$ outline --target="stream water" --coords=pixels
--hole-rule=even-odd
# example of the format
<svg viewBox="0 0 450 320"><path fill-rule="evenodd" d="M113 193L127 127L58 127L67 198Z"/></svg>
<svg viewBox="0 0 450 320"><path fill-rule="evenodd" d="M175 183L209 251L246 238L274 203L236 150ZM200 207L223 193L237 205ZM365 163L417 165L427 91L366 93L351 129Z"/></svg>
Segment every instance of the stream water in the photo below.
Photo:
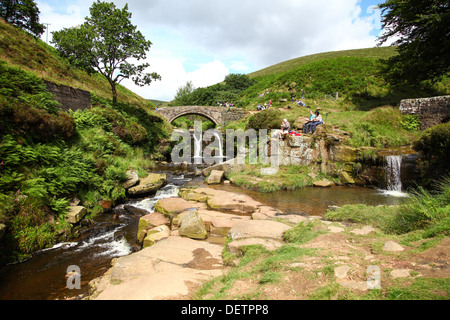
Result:
<svg viewBox="0 0 450 320"><path fill-rule="evenodd" d="M96 218L93 226L83 231L81 237L72 242L59 244L52 248L40 251L27 261L4 267L0 270L0 300L38 300L75 299L88 293L90 281L104 274L109 269L112 258L128 255L137 250L136 236L140 215L132 214L124 209L124 205L130 205L153 213L154 205L159 199L176 196L180 187L184 185L203 186L203 178L187 179L182 175L168 174L168 184L154 196L148 198L130 200L126 203L115 208L112 213L101 214ZM283 191L264 194L230 185L218 185L210 187L249 195L263 204L277 208L286 213L300 213L319 216L323 216L329 206L341 206L346 204L363 203L370 205L393 205L399 203L400 198L376 190L359 187L306 188L294 191ZM66 287L67 281L67 267L77 265L81 271L81 290L70 290Z"/></svg>

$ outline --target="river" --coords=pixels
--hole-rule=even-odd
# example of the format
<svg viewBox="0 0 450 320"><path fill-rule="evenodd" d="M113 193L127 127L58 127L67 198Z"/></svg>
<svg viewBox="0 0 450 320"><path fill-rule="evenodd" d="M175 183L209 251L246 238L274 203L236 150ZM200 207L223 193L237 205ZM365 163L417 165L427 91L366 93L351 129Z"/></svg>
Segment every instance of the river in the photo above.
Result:
<svg viewBox="0 0 450 320"><path fill-rule="evenodd" d="M36 300L79 299L88 293L90 281L102 275L110 268L111 260L117 257L128 255L137 250L136 235L140 216L131 214L122 208L127 204L153 212L153 206L159 199L176 196L180 187L184 185L195 185L200 186L204 185L202 177L192 180L180 175L168 173L168 184L154 196L143 199L133 199L115 208L112 213L104 213L95 218L93 226L84 230L79 238L71 242L59 244L50 249L46 249L36 253L33 257L21 263L6 266L0 269L0 300ZM341 206L346 204L363 203L370 205L393 205L399 203L400 198L392 196L378 190L356 187L306 188L293 191L282 191L264 194L230 185L219 185L210 187L228 191L242 193L250 196L262 203L279 209L286 213L302 213L310 215L323 216L329 206ZM78 266L81 271L81 289L70 290L66 287L67 281L66 275L68 266Z"/></svg>

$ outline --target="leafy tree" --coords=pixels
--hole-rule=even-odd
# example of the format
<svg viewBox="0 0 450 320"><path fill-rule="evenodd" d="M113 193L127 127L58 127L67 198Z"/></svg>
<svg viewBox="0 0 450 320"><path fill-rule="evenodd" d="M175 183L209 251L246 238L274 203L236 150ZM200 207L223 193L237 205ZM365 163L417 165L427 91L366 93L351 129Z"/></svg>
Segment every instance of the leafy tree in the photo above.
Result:
<svg viewBox="0 0 450 320"><path fill-rule="evenodd" d="M192 82L193 81L188 81L185 86L182 86L177 89L177 92L175 96L174 104L179 106L188 105L192 105L193 101L192 96L192 94L195 90L195 88Z"/></svg>
<svg viewBox="0 0 450 320"><path fill-rule="evenodd" d="M39 14L40 12L36 4L33 0L0 0L0 16L6 21L16 26L25 30L38 37L44 32L44 25L39 23Z"/></svg>
<svg viewBox="0 0 450 320"><path fill-rule="evenodd" d="M388 0L378 6L382 9L383 16L382 21L385 32L379 39L381 45L394 36L396 40L393 45L398 45L399 55L392 57L388 62L384 70L387 75L387 80L394 85L408 84L417 85L428 79L433 83L438 81L450 71L450 5L448 1L438 0Z"/></svg>
<svg viewBox="0 0 450 320"><path fill-rule="evenodd" d="M154 80L161 80L160 76L155 73L143 73L150 64L146 63L138 65L133 64L126 60L132 59L138 61L146 59L146 53L150 48L152 43L146 40L140 31L131 24L131 14L128 10L128 4L122 9L117 9L114 3L103 2L99 0L90 7L90 17L87 17L85 23L78 27L66 29L53 33L53 42L60 53L71 61L75 66L82 67L89 71L96 71L103 75L110 83L112 92L113 102L117 103L117 95L116 86L124 79L132 79L136 85L141 86L149 85Z"/></svg>
<svg viewBox="0 0 450 320"><path fill-rule="evenodd" d="M225 77L225 82L228 88L236 90L243 91L255 84L255 81L249 78L247 75L243 74L230 74Z"/></svg>

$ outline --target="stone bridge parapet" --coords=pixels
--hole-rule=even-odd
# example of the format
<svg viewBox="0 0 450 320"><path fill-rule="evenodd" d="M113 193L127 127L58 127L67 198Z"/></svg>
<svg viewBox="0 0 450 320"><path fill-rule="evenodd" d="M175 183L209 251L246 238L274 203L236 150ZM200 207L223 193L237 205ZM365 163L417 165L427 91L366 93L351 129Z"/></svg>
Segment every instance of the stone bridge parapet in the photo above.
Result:
<svg viewBox="0 0 450 320"><path fill-rule="evenodd" d="M182 116L187 115L194 114L203 116L210 120L216 125L221 125L227 122L231 121L235 121L243 118L246 114L246 112L240 109L234 108L221 107L205 106L178 106L174 107L166 107L156 110L171 123L178 118Z"/></svg>
<svg viewBox="0 0 450 320"><path fill-rule="evenodd" d="M428 98L416 99L412 99L402 100L400 106L400 110L402 114L415 114L419 115L420 126L420 130L425 130L438 124L448 122L450 118L450 95L445 96L441 96Z"/></svg>

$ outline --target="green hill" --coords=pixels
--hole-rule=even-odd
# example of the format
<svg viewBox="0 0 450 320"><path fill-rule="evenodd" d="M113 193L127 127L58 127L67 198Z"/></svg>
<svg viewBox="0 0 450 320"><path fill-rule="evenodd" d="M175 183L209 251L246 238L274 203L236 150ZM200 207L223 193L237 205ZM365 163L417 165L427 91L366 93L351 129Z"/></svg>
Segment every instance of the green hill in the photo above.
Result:
<svg viewBox="0 0 450 320"><path fill-rule="evenodd" d="M263 69L249 74L249 78L254 78L286 72L309 63L328 59L341 58L341 57L377 59L387 59L396 54L396 47L378 47L377 48L373 48L350 50L339 51L322 53L310 55L289 60Z"/></svg>
<svg viewBox="0 0 450 320"><path fill-rule="evenodd" d="M170 151L169 139L170 125L154 112L154 105L123 87L118 87L118 104L112 104L109 82L98 74L90 75L83 71L72 67L68 62L60 58L55 50L41 41L6 23L0 19L0 226L6 226L7 233L0 240L0 264L18 260L38 250L60 241L66 241L77 235L77 231L65 218L70 204L74 199L87 209L89 218L104 210L100 204L105 201L113 204L126 196L122 183L126 178L127 170L134 169L141 177L145 177L155 158L164 158L164 154ZM64 113L48 90L43 80L85 90L91 92L92 108L82 111Z"/></svg>

